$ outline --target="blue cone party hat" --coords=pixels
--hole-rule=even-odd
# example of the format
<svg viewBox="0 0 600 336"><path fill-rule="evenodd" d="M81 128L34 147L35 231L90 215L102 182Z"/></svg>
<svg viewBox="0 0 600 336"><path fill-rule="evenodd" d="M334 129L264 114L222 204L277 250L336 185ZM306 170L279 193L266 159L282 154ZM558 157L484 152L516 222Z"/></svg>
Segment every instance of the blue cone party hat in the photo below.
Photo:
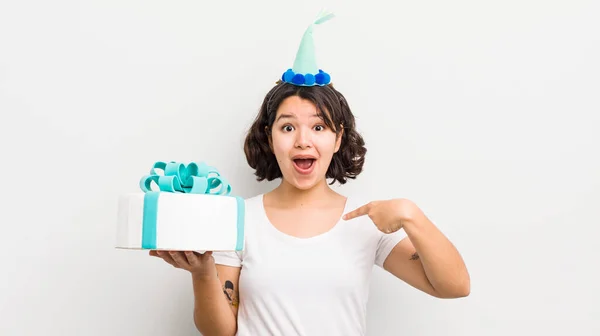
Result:
<svg viewBox="0 0 600 336"><path fill-rule="evenodd" d="M282 76L282 81L299 86L323 86L329 84L331 80L328 73L318 68L315 55L315 49L313 37L313 30L315 26L324 23L335 16L331 13L322 10L315 20L306 30L303 36L292 68L284 72Z"/></svg>

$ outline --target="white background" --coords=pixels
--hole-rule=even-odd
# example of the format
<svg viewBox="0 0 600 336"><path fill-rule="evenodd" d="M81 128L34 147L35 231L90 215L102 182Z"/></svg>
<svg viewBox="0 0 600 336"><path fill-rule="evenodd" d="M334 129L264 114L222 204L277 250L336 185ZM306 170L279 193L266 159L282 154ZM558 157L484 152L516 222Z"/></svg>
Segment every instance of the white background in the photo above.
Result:
<svg viewBox="0 0 600 336"><path fill-rule="evenodd" d="M158 1L110 0L4 1L0 4L0 156L2 195L0 215L2 263L0 282L0 335L194 335L190 275L142 252L113 249L118 194L136 191L139 178L158 160L206 161L217 167L232 183L236 194L248 197L271 189L275 183L257 183L242 153L242 140L266 92L292 63L303 31L324 4L338 16L315 31L319 65L331 73L335 86L348 97L369 150L363 175L340 189L343 193L373 199L404 197L415 200L459 248L472 275L472 294L461 300L434 300L375 268L368 317L369 335L600 335L599 283L600 191L600 4L596 1L381 1L332 2L312 1Z"/></svg>

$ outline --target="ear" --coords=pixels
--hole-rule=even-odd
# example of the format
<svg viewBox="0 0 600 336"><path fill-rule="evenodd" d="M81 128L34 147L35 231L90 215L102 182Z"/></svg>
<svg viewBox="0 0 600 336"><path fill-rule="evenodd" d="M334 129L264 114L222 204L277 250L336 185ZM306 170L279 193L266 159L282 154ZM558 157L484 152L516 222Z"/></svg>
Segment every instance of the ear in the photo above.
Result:
<svg viewBox="0 0 600 336"><path fill-rule="evenodd" d="M337 136L336 140L335 149L334 153L337 153L339 150L341 146L341 143L344 131L343 125L341 123L340 128L341 126L341 130Z"/></svg>

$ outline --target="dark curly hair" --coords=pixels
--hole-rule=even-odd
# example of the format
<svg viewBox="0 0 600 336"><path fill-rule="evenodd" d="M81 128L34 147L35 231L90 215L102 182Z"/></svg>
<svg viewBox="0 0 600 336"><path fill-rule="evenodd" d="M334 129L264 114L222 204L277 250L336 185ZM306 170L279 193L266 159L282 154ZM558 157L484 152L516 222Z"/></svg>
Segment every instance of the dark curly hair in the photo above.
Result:
<svg viewBox="0 0 600 336"><path fill-rule="evenodd" d="M310 101L316 106L318 114L329 128L335 131L337 135L343 130L340 148L334 155L326 173L326 178L333 179L332 184L336 181L344 185L348 179L354 179L362 172L366 151L365 144L361 135L355 129L355 119L347 102L343 95L330 84L325 86L299 86L279 81L265 96L259 112L248 132L244 144L244 150L248 164L254 169L258 181L265 180L269 181L283 177L275 156L271 150L269 140L271 128L275 120L278 107L287 97L296 96Z"/></svg>

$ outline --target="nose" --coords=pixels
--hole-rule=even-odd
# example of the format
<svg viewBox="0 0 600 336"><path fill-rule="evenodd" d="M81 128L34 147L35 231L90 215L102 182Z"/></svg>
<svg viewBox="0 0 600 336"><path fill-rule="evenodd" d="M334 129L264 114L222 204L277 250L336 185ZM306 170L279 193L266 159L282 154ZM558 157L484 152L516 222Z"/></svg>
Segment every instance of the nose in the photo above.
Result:
<svg viewBox="0 0 600 336"><path fill-rule="evenodd" d="M296 141L295 145L297 148L304 149L312 147L312 141L310 132L311 131L304 128L303 128L296 132Z"/></svg>

